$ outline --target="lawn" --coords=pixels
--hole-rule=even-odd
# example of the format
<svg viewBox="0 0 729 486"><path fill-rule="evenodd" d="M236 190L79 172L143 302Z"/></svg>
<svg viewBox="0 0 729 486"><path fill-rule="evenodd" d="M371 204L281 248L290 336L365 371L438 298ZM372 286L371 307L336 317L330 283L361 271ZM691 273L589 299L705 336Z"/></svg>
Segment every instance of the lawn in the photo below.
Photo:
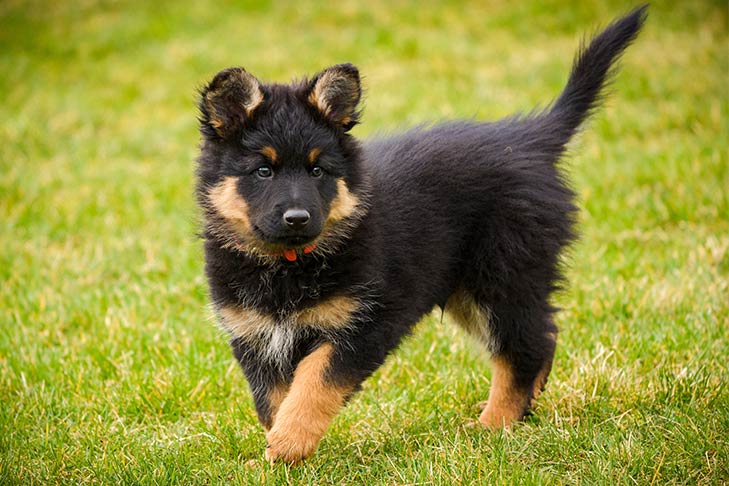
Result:
<svg viewBox="0 0 729 486"><path fill-rule="evenodd" d="M445 117L492 119L548 103L560 91L581 36L635 5L626 1L420 2L411 1L267 2L119 1L48 2L7 0L0 3L0 453L0 484L115 483L510 484L729 484L729 8L724 1L654 1L645 31L625 56L610 100L573 144L566 164L581 199L581 238L567 259L570 287L558 296L560 343L549 385L526 422L505 433L489 433L470 425L489 390L488 357L437 313L427 318L337 418L315 456L300 466L270 465L263 460L264 435L258 425L248 388L208 307L192 185L197 144L196 90L224 66L243 65L262 79L285 81L346 60L359 65L367 91L363 124L354 130L357 137Z"/></svg>

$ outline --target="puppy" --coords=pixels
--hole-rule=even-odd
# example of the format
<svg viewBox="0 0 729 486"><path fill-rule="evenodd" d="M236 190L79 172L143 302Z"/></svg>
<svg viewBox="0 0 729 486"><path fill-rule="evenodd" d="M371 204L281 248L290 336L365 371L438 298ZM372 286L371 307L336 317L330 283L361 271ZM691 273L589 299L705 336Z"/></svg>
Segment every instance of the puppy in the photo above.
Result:
<svg viewBox="0 0 729 486"><path fill-rule="evenodd" d="M557 166L569 140L600 103L602 88L611 77L615 61L636 37L647 16L645 5L612 23L578 53L564 92L546 109L493 122L453 121L360 142L348 132L359 122L360 80L357 68L349 63L332 66L306 81L289 84L264 84L240 67L222 70L202 91L199 105L202 141L197 170L197 198L203 214L206 270L212 304L251 388L259 420L267 432L266 457L297 463L313 453L334 416L423 316L439 305L463 328L478 339L492 355L493 374L488 401L478 420L487 429L503 428L524 417L545 384L552 365L557 335L550 295L561 285L559 256L575 237L576 197Z"/></svg>

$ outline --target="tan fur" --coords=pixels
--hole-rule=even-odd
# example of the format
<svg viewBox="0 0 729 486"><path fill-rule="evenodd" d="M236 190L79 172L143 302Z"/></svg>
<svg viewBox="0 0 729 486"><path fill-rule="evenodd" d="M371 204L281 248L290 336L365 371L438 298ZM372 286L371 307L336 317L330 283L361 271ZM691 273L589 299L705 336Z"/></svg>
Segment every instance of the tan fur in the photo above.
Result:
<svg viewBox="0 0 729 486"><path fill-rule="evenodd" d="M493 377L488 401L479 420L487 428L496 429L510 425L514 421L520 419L529 405L531 400L537 398L545 386L551 367L551 362L547 363L535 379L530 395L529 390L523 391L515 387L511 365L503 358L496 357L492 360L493 370ZM471 295L462 288L456 290L449 298L446 305L446 311L458 325L471 334L479 338L488 348L493 349L489 325L490 316L488 310L478 305ZM552 334L551 338L556 341L556 335Z"/></svg>
<svg viewBox="0 0 729 486"><path fill-rule="evenodd" d="M248 103L243 105L247 116L250 117L257 107L262 103L264 99L263 94L259 88L255 90L251 99Z"/></svg>
<svg viewBox="0 0 729 486"><path fill-rule="evenodd" d="M289 360L291 351L295 343L300 329L292 325L290 320L282 321L271 315L265 314L249 307L239 306L229 306L219 310L223 328L230 333L231 337L242 339L250 346L256 349L259 354L259 359L277 367L285 364Z"/></svg>
<svg viewBox="0 0 729 486"><path fill-rule="evenodd" d="M270 390L268 394L268 399L272 426L275 422L276 416L281 404L287 395L289 391L289 385L277 384ZM270 427L266 427L267 433L270 429Z"/></svg>
<svg viewBox="0 0 729 486"><path fill-rule="evenodd" d="M346 296L336 296L325 300L311 307L293 313L288 317L278 320L273 316L262 313L252 308L237 306L222 307L220 311L224 328L230 332L233 337L241 337L249 341L263 331L282 326L297 327L311 327L323 330L327 329L332 330L343 328L347 326L352 316L360 305L357 300Z"/></svg>
<svg viewBox="0 0 729 486"><path fill-rule="evenodd" d="M250 308L232 307L224 307L219 310L222 325L234 338L242 338L249 342L256 340L258 335L262 329L271 329L276 326L276 322L273 317L262 313L256 310Z"/></svg>
<svg viewBox="0 0 729 486"><path fill-rule="evenodd" d="M223 218L225 222L218 227L219 235L227 239L226 247L234 248L265 260L276 261L281 258L281 252L285 248L261 241L253 232L249 217L249 209L247 203L239 194L237 188L237 177L229 176L208 191L208 200L211 208ZM341 221L358 215L364 209L358 197L349 191L346 182L341 178L337 182L337 194L331 204L330 211L321 234L315 241L316 245L315 251L331 251L341 234L348 226L341 227L336 224Z"/></svg>
<svg viewBox="0 0 729 486"><path fill-rule="evenodd" d="M262 241L258 238L252 230L252 226L249 217L249 208L247 203L237 190L237 177L227 176L222 181L211 188L208 193L209 208L222 217L222 221L216 221L216 225L211 225L211 229L223 240L225 247L243 251L264 261L276 261L281 258L282 249Z"/></svg>
<svg viewBox="0 0 729 486"><path fill-rule="evenodd" d="M546 385L548 376L551 370L551 362L539 372L535 380L532 395L532 399L537 399L544 389Z"/></svg>
<svg viewBox="0 0 729 486"><path fill-rule="evenodd" d="M541 393L544 389L546 385L548 377L551 371L552 364L552 360L550 359L539 372L534 382L533 392L532 395L533 399L537 399ZM549 333L548 335L551 340L556 343L557 337L557 333Z"/></svg>
<svg viewBox="0 0 729 486"><path fill-rule="evenodd" d="M529 403L531 390L525 392L518 389L515 385L511 366L504 358L494 357L492 361L493 370L491 387L487 404L478 420L484 427L494 430L510 426L512 422L521 419Z"/></svg>
<svg viewBox="0 0 729 486"><path fill-rule="evenodd" d="M315 107L324 115L333 119L337 122L343 124L349 123L351 114L356 108L358 100L358 90L351 88L351 84L355 81L349 76L335 69L325 71L318 80L308 98L309 103ZM332 108L328 102L334 97L340 97L339 102L343 104L338 114L333 113Z"/></svg>
<svg viewBox="0 0 729 486"><path fill-rule="evenodd" d="M337 181L337 194L333 200L330 207L330 212L328 218L328 222L336 222L353 215L357 209L359 202L358 198L350 192L343 178Z"/></svg>
<svg viewBox="0 0 729 486"><path fill-rule="evenodd" d="M281 365L287 361L298 335L307 329L315 329L324 334L336 332L349 326L353 315L361 305L359 301L350 297L338 296L323 301L318 304L283 317L268 315L249 307L239 306L224 307L219 310L222 326L234 338L240 338L257 349L262 358L275 365Z"/></svg>
<svg viewBox="0 0 729 486"><path fill-rule="evenodd" d="M269 146L265 146L261 148L260 153L269 159L273 163L277 162L277 156L278 158L277 152L273 147Z"/></svg>
<svg viewBox="0 0 729 486"><path fill-rule="evenodd" d="M205 103L207 107L209 114L209 120L211 125L219 135L224 136L225 134L225 129L223 121L220 119L220 115L217 110L215 103L215 98L221 94L217 91L210 91L205 96Z"/></svg>
<svg viewBox="0 0 729 486"><path fill-rule="evenodd" d="M492 339L489 326L490 316L488 310L479 306L470 294L462 288L458 288L448 299L445 310L456 323L470 334L478 338L488 349L492 349Z"/></svg>
<svg viewBox="0 0 729 486"><path fill-rule="evenodd" d="M273 427L267 434L268 445L265 456L272 461L279 459L292 464L308 457L313 453L333 418L343 405L352 388L339 386L326 382L325 373L330 361L333 350L332 344L325 343L303 359L298 366L288 393L279 407Z"/></svg>
<svg viewBox="0 0 729 486"><path fill-rule="evenodd" d="M325 71L317 82L309 97L309 102L313 105L318 108L320 112L326 116L330 116L331 109L327 101L329 95L328 92L331 88L330 87L335 85L336 79L338 73L331 71Z"/></svg>
<svg viewBox="0 0 729 486"><path fill-rule="evenodd" d="M237 177L229 176L212 188L209 192L208 198L213 208L231 224L233 228L244 236L250 236L251 232L251 226L248 214L248 206L246 202L239 194L236 187Z"/></svg>
<svg viewBox="0 0 729 486"><path fill-rule="evenodd" d="M230 74L230 75L217 90L208 92L205 96L205 101L209 114L210 124L221 136L225 136L227 127L225 127L217 108L217 102L220 97L228 96L231 91L238 93L243 92L243 97L246 101L240 105L247 117L250 117L256 109L263 102L264 98L261 89L260 82L253 76L243 69L237 69L236 72Z"/></svg>
<svg viewBox="0 0 729 486"><path fill-rule="evenodd" d="M350 297L342 296L336 296L312 307L303 310L296 313L295 319L299 325L306 325L319 328L338 329L347 325L352 315L357 309L359 305L358 301Z"/></svg>
<svg viewBox="0 0 729 486"><path fill-rule="evenodd" d="M321 153L321 149L319 148L314 148L309 152L308 159L309 163L312 164L315 162Z"/></svg>
<svg viewBox="0 0 729 486"><path fill-rule="evenodd" d="M316 87L310 94L308 98L309 103L315 107L318 108L321 113L326 116L329 114L329 107L325 100L320 97L320 89L318 89L319 83L317 83Z"/></svg>
<svg viewBox="0 0 729 486"><path fill-rule="evenodd" d="M253 232L249 217L249 206L237 190L237 177L229 176L208 191L208 199L210 207L216 213L223 218L223 222L211 227L221 239L225 239L225 246L239 250L262 259L274 261L280 258L281 249L260 240Z"/></svg>

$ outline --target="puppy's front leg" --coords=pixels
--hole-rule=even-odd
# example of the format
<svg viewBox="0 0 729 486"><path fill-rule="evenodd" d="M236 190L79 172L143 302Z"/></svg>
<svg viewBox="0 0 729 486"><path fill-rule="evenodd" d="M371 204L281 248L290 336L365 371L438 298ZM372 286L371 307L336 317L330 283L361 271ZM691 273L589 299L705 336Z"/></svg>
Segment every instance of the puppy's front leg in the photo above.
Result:
<svg viewBox="0 0 729 486"><path fill-rule="evenodd" d="M303 460L313 453L333 418L343 405L355 386L344 386L331 380L327 373L334 349L331 343L323 343L299 363L296 369L288 392L278 408L272 428L267 432L267 442L266 457L272 461L280 459L286 462L293 463Z"/></svg>
<svg viewBox="0 0 729 486"><path fill-rule="evenodd" d="M289 389L289 379L285 376L281 376L278 370L264 364L264 360L255 348L241 338L234 338L231 342L234 355L239 362L250 386L259 420L264 429L268 431L272 428L277 412Z"/></svg>

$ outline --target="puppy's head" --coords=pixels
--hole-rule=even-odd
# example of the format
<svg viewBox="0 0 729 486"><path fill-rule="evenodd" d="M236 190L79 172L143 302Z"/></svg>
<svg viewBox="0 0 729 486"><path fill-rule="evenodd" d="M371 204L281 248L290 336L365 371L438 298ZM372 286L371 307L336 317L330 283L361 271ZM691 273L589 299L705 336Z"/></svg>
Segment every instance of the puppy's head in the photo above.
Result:
<svg viewBox="0 0 729 486"><path fill-rule="evenodd" d="M200 118L203 140L198 170L198 199L205 212L207 231L224 245L264 257L287 257L297 252L326 251L347 232L361 215L363 208L363 183L359 167L359 145L347 132L358 122L361 91L358 71L352 64L342 64L326 69L310 80L290 85L264 84L240 67L222 70L201 93Z"/></svg>

